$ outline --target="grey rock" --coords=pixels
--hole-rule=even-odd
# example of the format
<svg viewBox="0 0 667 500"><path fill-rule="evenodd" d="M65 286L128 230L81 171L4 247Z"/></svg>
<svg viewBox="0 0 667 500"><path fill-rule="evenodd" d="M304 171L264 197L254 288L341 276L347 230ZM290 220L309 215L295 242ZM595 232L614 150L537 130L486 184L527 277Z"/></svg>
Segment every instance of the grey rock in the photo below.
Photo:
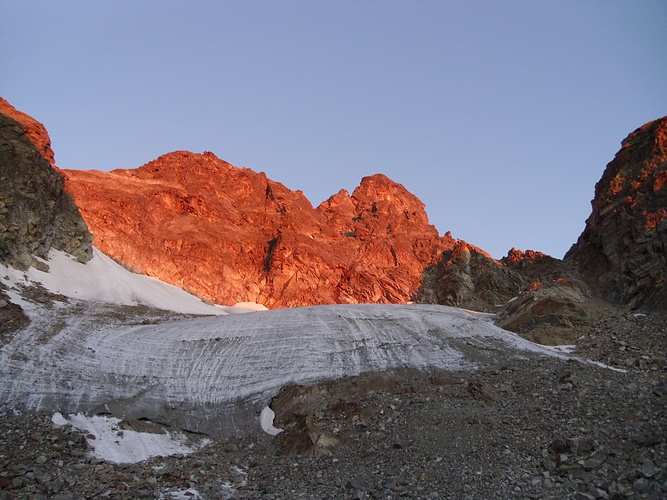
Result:
<svg viewBox="0 0 667 500"><path fill-rule="evenodd" d="M622 142L622 146L614 158L607 166L600 180L596 185L591 214L580 237L565 256L565 261L575 264L585 276L598 296L614 303L663 311L667 311L667 221L665 210L667 206L667 185L665 181L667 171L667 116L648 123L633 132Z"/></svg>
<svg viewBox="0 0 667 500"><path fill-rule="evenodd" d="M53 154L48 143L48 135L41 124L15 109L5 101L0 98L0 262L22 269L42 264L35 257L46 258L50 248L66 251L84 263L92 257L92 238L73 200L64 190L64 179L53 167Z"/></svg>

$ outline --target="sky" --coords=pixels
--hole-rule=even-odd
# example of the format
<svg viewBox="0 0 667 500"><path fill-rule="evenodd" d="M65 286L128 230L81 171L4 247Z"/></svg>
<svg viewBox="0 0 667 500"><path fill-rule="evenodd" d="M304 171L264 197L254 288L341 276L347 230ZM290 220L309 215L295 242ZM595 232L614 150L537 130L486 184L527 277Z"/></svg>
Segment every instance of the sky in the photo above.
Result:
<svg viewBox="0 0 667 500"><path fill-rule="evenodd" d="M381 172L403 185L425 203L429 219L443 235L447 231L501 258L510 248L533 249L561 258L584 229L596 183L630 131L667 113L667 2L663 0L536 0L480 1L381 0L103 1L0 1L0 95L47 126L59 168L80 169L136 168L172 150L209 151L234 165L260 171L293 190L301 189L315 207L342 188L352 192L363 177Z"/></svg>

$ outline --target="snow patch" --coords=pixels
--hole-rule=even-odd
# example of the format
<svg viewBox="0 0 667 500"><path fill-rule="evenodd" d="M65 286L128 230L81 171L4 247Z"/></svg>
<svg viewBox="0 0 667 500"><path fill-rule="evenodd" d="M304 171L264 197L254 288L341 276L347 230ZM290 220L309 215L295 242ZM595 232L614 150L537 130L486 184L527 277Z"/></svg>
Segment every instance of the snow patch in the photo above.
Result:
<svg viewBox="0 0 667 500"><path fill-rule="evenodd" d="M284 431L282 429L276 428L273 424L275 416L274 410L267 406L263 408L260 414L260 422L262 430L266 433L270 435L275 436Z"/></svg>
<svg viewBox="0 0 667 500"><path fill-rule="evenodd" d="M160 496L160 500L200 500L204 498L200 494L197 489L190 488L185 490L180 490L168 492L166 497L163 495Z"/></svg>
<svg viewBox="0 0 667 500"><path fill-rule="evenodd" d="M0 264L0 271L8 285L17 284L29 285L33 282L39 283L50 292L81 300L110 303L120 305L146 305L160 309L189 314L217 315L265 310L264 306L253 303L243 302L231 307L209 304L176 286L165 283L155 278L133 273L118 264L95 247L93 247L93 258L86 264L81 263L67 253L51 249L48 260L38 259L49 267L49 272L44 272L32 267L24 272ZM11 294L12 301L21 305L23 301L18 298L16 294Z"/></svg>
<svg viewBox="0 0 667 500"><path fill-rule="evenodd" d="M553 350L557 352L568 354L572 353L575 349L577 345L571 344L567 344L569 345L564 345L546 346Z"/></svg>
<svg viewBox="0 0 667 500"><path fill-rule="evenodd" d="M226 308L227 312L231 314L238 313L256 312L269 310L264 305L252 302L240 302L232 306Z"/></svg>
<svg viewBox="0 0 667 500"><path fill-rule="evenodd" d="M207 439L202 439L193 445L187 443L187 438L181 433L175 432L160 434L123 430L119 426L120 419L104 416L87 416L81 413L64 417L59 413L55 413L52 418L53 424L62 425L70 424L75 429L85 434L86 439L95 456L108 462L119 463L136 463L157 456L168 456L178 454L186 455L195 452L211 442Z"/></svg>
<svg viewBox="0 0 667 500"><path fill-rule="evenodd" d="M57 412L53 414L52 419L52 423L57 426L64 426L69 424L69 422L65 419L61 413Z"/></svg>

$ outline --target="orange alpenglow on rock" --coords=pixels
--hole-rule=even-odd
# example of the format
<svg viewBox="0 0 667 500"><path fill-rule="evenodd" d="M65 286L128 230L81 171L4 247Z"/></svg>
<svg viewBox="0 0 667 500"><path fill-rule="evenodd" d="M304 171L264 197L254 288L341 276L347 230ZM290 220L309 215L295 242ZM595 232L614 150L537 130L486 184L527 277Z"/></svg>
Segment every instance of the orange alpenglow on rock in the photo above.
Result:
<svg viewBox="0 0 667 500"><path fill-rule="evenodd" d="M574 261L597 293L609 301L634 307L667 310L667 116L648 123L631 133L622 143L622 147L606 168L601 179L596 185L591 214L586 223L585 230L567 254L564 260Z"/></svg>
<svg viewBox="0 0 667 500"><path fill-rule="evenodd" d="M314 209L304 195L247 168L237 168L209 153L199 154L179 151L167 154L137 169L106 172L63 170L67 190L74 196L98 248L130 269L179 286L207 300L218 303L257 302L271 308L337 303L403 303L410 300L420 285L422 270L438 260L444 250L453 248L455 241L451 236L441 237L428 220L423 203L399 184L380 174L364 178L352 194L342 190Z"/></svg>

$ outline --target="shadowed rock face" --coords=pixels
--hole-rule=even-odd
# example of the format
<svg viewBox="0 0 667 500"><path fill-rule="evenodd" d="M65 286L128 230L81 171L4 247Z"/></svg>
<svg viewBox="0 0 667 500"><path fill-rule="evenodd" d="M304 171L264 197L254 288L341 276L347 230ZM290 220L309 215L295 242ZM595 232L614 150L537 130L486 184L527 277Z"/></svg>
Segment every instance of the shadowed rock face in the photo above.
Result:
<svg viewBox="0 0 667 500"><path fill-rule="evenodd" d="M434 303L482 311L493 311L516 295L527 282L520 274L494 259L485 252L478 248L460 241L450 250L443 252L441 260L425 270L423 283L416 295L418 302Z"/></svg>
<svg viewBox="0 0 667 500"><path fill-rule="evenodd" d="M434 226L430 225L422 203L402 186L379 174L364 178L352 195L342 190L315 209L300 191L293 191L259 173L224 162L211 153L197 154L182 151L168 154L137 169L106 172L64 170L66 188L75 198L99 248L108 255L131 269L179 286L205 299L226 304L242 301L258 302L269 307L285 307L334 303L399 303L409 301L419 286L423 269L437 260L443 251L454 246L455 240L450 236L440 237Z"/></svg>
<svg viewBox="0 0 667 500"><path fill-rule="evenodd" d="M49 137L42 124L14 108L0 97L0 262L24 269L32 265L40 265L33 257L45 258L51 248L66 251L84 262L92 257L92 238L72 199L63 189L63 178L54 168L54 159Z"/></svg>
<svg viewBox="0 0 667 500"><path fill-rule="evenodd" d="M499 312L494 323L504 329L512 331L531 341L546 345L573 344L584 327L589 326L596 317L584 284L571 279L561 278L556 280L545 283L535 282L529 290L524 290L517 298L504 306Z"/></svg>
<svg viewBox="0 0 667 500"><path fill-rule="evenodd" d="M666 311L667 307L667 116L646 124L629 135L623 142L620 150L609 164L595 188L595 196L592 202L592 212L586 223L586 228L565 257L566 261L573 262L590 283L594 292L610 302L631 306Z"/></svg>

